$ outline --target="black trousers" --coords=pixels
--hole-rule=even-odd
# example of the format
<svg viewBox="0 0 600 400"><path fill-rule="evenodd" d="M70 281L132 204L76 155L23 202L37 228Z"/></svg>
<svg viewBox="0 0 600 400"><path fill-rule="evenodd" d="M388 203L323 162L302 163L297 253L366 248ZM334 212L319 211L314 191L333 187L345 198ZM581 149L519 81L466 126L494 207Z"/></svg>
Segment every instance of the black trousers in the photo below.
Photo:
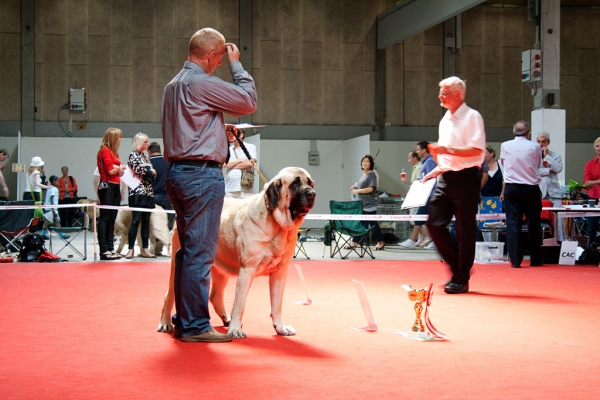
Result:
<svg viewBox="0 0 600 400"><path fill-rule="evenodd" d="M361 221L361 223L366 229L370 229L373 225L374 227L371 238L373 242L376 243L383 241L383 237L381 229L377 221ZM357 237L353 237L353 242L361 244L365 237L363 236L359 236ZM363 211L363 215L375 215L377 211Z"/></svg>
<svg viewBox="0 0 600 400"><path fill-rule="evenodd" d="M59 208L58 210L59 216L61 220L61 226L65 227L69 227L73 226L73 212L76 208ZM76 198L65 198L62 200L59 199L58 204L76 204Z"/></svg>
<svg viewBox="0 0 600 400"><path fill-rule="evenodd" d="M138 244L141 249L148 249L149 243L149 233L150 229L149 226L151 214L150 212L132 211L132 219L130 227L128 233L128 249L133 251L136 240L139 226L141 220L141 243ZM135 207L135 205L131 205L131 207Z"/></svg>
<svg viewBox="0 0 600 400"><path fill-rule="evenodd" d="M506 214L506 219L507 231L506 229L508 254L511 261L512 265L520 265L524 256L524 250L520 240L524 215L526 216L529 236L529 241L530 259L531 263L541 263L541 227L540 216L542 209L540 188L536 185L514 184L506 183L504 191L504 206Z"/></svg>
<svg viewBox="0 0 600 400"><path fill-rule="evenodd" d="M114 226L117 216L118 210L108 209L100 209L100 217L97 226L97 234L98 242L101 254L114 250ZM119 206L121 201L120 184L108 183L108 188L104 189L98 190L99 203L102 205Z"/></svg>
<svg viewBox="0 0 600 400"><path fill-rule="evenodd" d="M437 186L434 190L433 194L428 203L428 216L427 227L439 253L451 268L453 283L462 284L468 283L475 256L476 228L475 220L478 208L480 192L480 174L478 166L458 171L449 171L438 176ZM454 239L447 227L455 215L456 239Z"/></svg>

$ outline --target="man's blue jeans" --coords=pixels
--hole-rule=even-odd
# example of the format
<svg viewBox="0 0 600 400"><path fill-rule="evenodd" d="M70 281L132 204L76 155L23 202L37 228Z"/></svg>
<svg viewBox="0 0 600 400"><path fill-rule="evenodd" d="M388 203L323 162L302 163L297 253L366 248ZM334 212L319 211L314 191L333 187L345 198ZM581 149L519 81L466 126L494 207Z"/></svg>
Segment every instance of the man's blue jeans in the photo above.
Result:
<svg viewBox="0 0 600 400"><path fill-rule="evenodd" d="M167 191L177 215L176 219L181 248L176 255L174 285L176 312L174 322L181 330L183 336L198 335L211 329L208 301L211 277L211 268L216 254L221 214L224 200L225 188L221 169L210 164L177 162L170 164L166 180Z"/></svg>

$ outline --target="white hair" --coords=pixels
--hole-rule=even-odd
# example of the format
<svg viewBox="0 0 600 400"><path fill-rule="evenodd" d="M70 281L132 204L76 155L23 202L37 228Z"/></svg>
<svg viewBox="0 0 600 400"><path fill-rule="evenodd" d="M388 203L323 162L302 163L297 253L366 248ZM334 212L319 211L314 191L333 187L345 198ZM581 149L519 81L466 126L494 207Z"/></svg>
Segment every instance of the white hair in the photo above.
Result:
<svg viewBox="0 0 600 400"><path fill-rule="evenodd" d="M146 134L139 132L134 136L133 140L132 149L135 151L139 152L143 145L146 140L148 140L148 136Z"/></svg>

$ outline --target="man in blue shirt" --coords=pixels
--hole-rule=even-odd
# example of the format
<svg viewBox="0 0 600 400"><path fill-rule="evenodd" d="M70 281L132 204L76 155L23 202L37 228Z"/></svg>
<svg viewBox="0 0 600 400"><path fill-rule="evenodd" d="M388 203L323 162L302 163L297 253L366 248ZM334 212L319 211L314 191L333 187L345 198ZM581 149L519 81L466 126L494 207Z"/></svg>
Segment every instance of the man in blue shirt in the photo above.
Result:
<svg viewBox="0 0 600 400"><path fill-rule="evenodd" d="M243 68L239 61L240 53L235 44L226 43L222 34L211 28L203 28L194 34L190 40L188 58L179 74L168 83L164 89L161 107L162 127L165 159L170 162L166 179L167 191L177 216L176 220L181 248L176 254L174 285L176 313L174 317L175 333L183 342L225 342L233 340L231 335L219 333L211 326L208 299L212 265L216 254L221 213L224 201L225 187L221 167L226 162L228 150L224 117L225 112L236 117L253 113L257 107L257 94L253 79ZM226 82L212 75L226 53L233 83Z"/></svg>

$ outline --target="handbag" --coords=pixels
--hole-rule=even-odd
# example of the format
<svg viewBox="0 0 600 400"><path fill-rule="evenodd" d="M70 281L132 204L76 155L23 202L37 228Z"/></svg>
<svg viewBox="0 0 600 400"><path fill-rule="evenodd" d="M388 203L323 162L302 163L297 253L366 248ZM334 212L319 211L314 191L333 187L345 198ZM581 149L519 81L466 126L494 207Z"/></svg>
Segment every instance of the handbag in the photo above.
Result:
<svg viewBox="0 0 600 400"><path fill-rule="evenodd" d="M155 201L153 196L142 194L129 194L129 207L150 208L155 208Z"/></svg>
<svg viewBox="0 0 600 400"><path fill-rule="evenodd" d="M152 167L148 165L146 165L145 167L144 165L145 172L143 178L145 180L151 184L153 184L155 179L155 175L152 172Z"/></svg>
<svg viewBox="0 0 600 400"><path fill-rule="evenodd" d="M75 186L74 182L74 178L72 176L68 176L69 180L71 186L70 186L71 188ZM73 193L72 199L76 199L78 197L78 193L79 192L75 191Z"/></svg>
<svg viewBox="0 0 600 400"><path fill-rule="evenodd" d="M245 169L247 170L242 170L240 185L244 188L251 189L254 187L254 180L255 178L253 169ZM234 154L237 160L237 153L234 146L233 151L234 149Z"/></svg>
<svg viewBox="0 0 600 400"><path fill-rule="evenodd" d="M254 170L248 169L246 170L242 170L241 181L240 183L242 187L250 189L254 187L254 181L255 177L254 174Z"/></svg>

